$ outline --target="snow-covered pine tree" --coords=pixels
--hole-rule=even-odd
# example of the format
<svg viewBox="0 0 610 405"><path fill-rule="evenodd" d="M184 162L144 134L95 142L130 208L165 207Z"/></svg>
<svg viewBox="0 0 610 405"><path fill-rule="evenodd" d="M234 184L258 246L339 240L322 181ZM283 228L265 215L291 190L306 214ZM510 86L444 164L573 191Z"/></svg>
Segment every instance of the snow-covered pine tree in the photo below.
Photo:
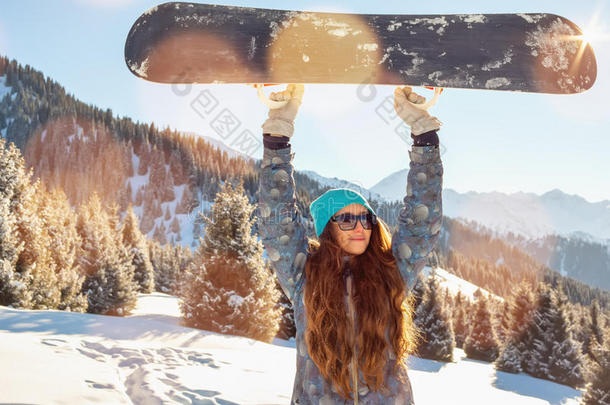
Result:
<svg viewBox="0 0 610 405"><path fill-rule="evenodd" d="M189 214L193 208L197 205L193 194L188 184L186 184L183 191L180 201L176 207L175 214Z"/></svg>
<svg viewBox="0 0 610 405"><path fill-rule="evenodd" d="M138 188L135 196L134 203L135 206L141 206L143 202L143 192L141 187L139 188Z"/></svg>
<svg viewBox="0 0 610 405"><path fill-rule="evenodd" d="M177 267L175 278L174 291L177 292L181 290L184 282L184 275L189 267L190 268L191 264L193 261L193 253L189 246L185 247L179 244L178 244L173 247L172 252L172 257Z"/></svg>
<svg viewBox="0 0 610 405"><path fill-rule="evenodd" d="M226 181L217 195L209 217L205 217L206 231L194 256L193 264L185 276L184 288L182 293L181 308L186 324L193 327L228 334L244 336L268 342L272 340L278 331L281 311L277 305L279 295L275 285L276 280L263 258L263 244L250 232L255 218L251 218L255 207L249 203L241 184L235 189Z"/></svg>
<svg viewBox="0 0 610 405"><path fill-rule="evenodd" d="M48 193L43 193L43 208L40 213L44 226L50 237L50 243L48 247L57 275L58 287L60 291L60 300L58 309L76 312L86 312L88 304L86 296L82 292L82 286L84 279L80 271L76 257L81 241L76 228L75 214L70 205L64 192L60 189L55 189Z"/></svg>
<svg viewBox="0 0 610 405"><path fill-rule="evenodd" d="M522 372L521 365L522 360L520 350L515 346L513 339L507 339L500 349L500 353L494 363L497 370L513 373L518 373Z"/></svg>
<svg viewBox="0 0 610 405"><path fill-rule="evenodd" d="M581 386L584 382L582 362L582 355L579 344L572 339L571 328L566 318L563 307L553 289L543 283L539 283L536 293L536 309L533 316L533 321L527 331L527 341L533 342L526 356L522 358L522 370L535 377L547 379L576 388Z"/></svg>
<svg viewBox="0 0 610 405"><path fill-rule="evenodd" d="M15 266L19 252L22 248L22 245L17 238L15 226L15 220L14 216L10 211L10 200L0 193L0 305L7 306L18 306L20 302L29 301L29 295L26 286L21 280L21 276L15 272ZM0 176L4 175L0 171Z"/></svg>
<svg viewBox="0 0 610 405"><path fill-rule="evenodd" d="M534 300L532 290L529 284L522 282L519 285L513 295L509 298L510 312L510 329L507 338L513 340L513 344L518 350L521 356L526 356L531 344L528 340L527 331L530 327L533 321L534 307Z"/></svg>
<svg viewBox="0 0 610 405"><path fill-rule="evenodd" d="M484 294L479 294L477 299L474 304L473 312L470 318L470 326L468 335L464 343L464 350L468 358L491 362L497 358L499 349L498 342L492 323L492 316L489 310L488 298Z"/></svg>
<svg viewBox="0 0 610 405"><path fill-rule="evenodd" d="M586 390L582 398L581 404L586 405L610 405L610 328L607 328L602 336L601 343L594 343L591 348L592 357L595 359L591 364L591 368L588 372L589 377L587 383Z"/></svg>
<svg viewBox="0 0 610 405"><path fill-rule="evenodd" d="M0 136L0 305L9 306L19 306L23 302L29 303L29 292L25 283L20 274L15 272L15 265L23 247L17 236L16 221L14 210L24 189L27 185L24 179L24 163L18 150L13 143L6 146L4 139Z"/></svg>
<svg viewBox="0 0 610 405"><path fill-rule="evenodd" d="M169 244L162 246L156 241L154 241L157 251L158 258L157 263L157 267L155 273L155 278L156 290L168 294L173 294L178 293L177 284L177 277L179 269L178 265L174 259L174 254L172 246Z"/></svg>
<svg viewBox="0 0 610 405"><path fill-rule="evenodd" d="M0 259L3 263L0 272L0 303L21 308L52 309L57 307L59 300L55 271L48 252L48 234L44 228L38 215L42 194L38 192L41 183L31 184L31 172L26 172L25 163L18 149L12 143L7 146L3 138L0 138L0 208L3 222L2 227L3 239L1 245Z"/></svg>
<svg viewBox="0 0 610 405"><path fill-rule="evenodd" d="M175 233L179 236L179 235L181 231L180 224L177 218L177 217L174 216L169 228L170 232Z"/></svg>
<svg viewBox="0 0 610 405"><path fill-rule="evenodd" d="M117 236L112 234L109 217L96 194L93 194L87 203L82 205L79 209L77 221L77 230L81 239L81 247L79 253L79 264L85 275L85 279L82 289L87 294L88 304L88 312L92 313L125 316L135 307L138 287L133 278L133 267L129 253L122 245L117 245Z"/></svg>
<svg viewBox="0 0 610 405"><path fill-rule="evenodd" d="M121 231L122 235L122 242L131 254L132 259L132 263L134 267L134 280L138 285L140 293L150 293L154 291L154 271L150 260L147 243L144 236L139 229L138 220L131 205L127 209L126 215L123 222Z"/></svg>
<svg viewBox="0 0 610 405"><path fill-rule="evenodd" d="M499 344L502 345L506 342L508 335L510 335L510 304L508 300L504 300L500 307L501 309L495 315L495 329Z"/></svg>
<svg viewBox="0 0 610 405"><path fill-rule="evenodd" d="M294 320L294 313L292 305L289 299L288 299L278 283L277 288L280 294L280 298L278 302L278 305L282 312L279 328L277 335L278 338L287 340L296 336L296 326Z"/></svg>
<svg viewBox="0 0 610 405"><path fill-rule="evenodd" d="M418 306L421 304L426 288L426 284L424 280L423 275L420 273L417 278L414 286L410 293L412 297L412 309L414 314L417 310Z"/></svg>
<svg viewBox="0 0 610 405"><path fill-rule="evenodd" d="M61 293L58 287L55 265L51 258L49 247L50 243L49 235L39 214L42 208L42 196L44 192L39 181L30 185L22 193L15 210L17 235L19 240L23 243L23 248L20 252L16 264L15 271L21 275L21 279L25 281L26 287L30 293L30 300L29 304L21 303L18 307L32 309L56 309L59 305Z"/></svg>
<svg viewBox="0 0 610 405"><path fill-rule="evenodd" d="M599 303L595 299L589 307L589 312L588 317L581 317L586 320L585 322L585 328L583 328L583 345L582 349L583 353L588 355L592 360L594 357L592 348L602 343L603 337L603 329L600 323L601 318L600 315Z"/></svg>
<svg viewBox="0 0 610 405"><path fill-rule="evenodd" d="M421 338L417 350L417 356L425 358L449 362L453 360L453 350L455 346L455 341L449 314L442 298L436 277L433 273L426 282L423 297L415 312L415 324L419 331Z"/></svg>
<svg viewBox="0 0 610 405"><path fill-rule="evenodd" d="M522 371L522 365L523 357L527 355L528 349L526 342L526 332L532 321L534 308L532 292L529 284L522 282L518 287L506 301L508 316L506 321L508 325L505 331L504 343L501 345L498 357L494 363L495 367L499 370L514 373L518 373Z"/></svg>
<svg viewBox="0 0 610 405"><path fill-rule="evenodd" d="M468 332L467 323L467 316L469 305L469 301L462 294L459 289L454 299L454 305L452 309L452 323L456 345L456 347L462 348Z"/></svg>

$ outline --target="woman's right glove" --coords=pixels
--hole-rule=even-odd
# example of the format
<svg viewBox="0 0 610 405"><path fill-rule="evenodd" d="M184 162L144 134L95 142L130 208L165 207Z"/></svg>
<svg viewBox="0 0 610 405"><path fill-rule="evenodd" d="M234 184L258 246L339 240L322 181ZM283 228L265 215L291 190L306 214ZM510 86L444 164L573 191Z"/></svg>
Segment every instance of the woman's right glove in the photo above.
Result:
<svg viewBox="0 0 610 405"><path fill-rule="evenodd" d="M402 88L397 87L394 92L394 106L397 113L411 129L412 135L416 136L431 131L440 129L441 123L437 118L432 116L424 109L418 107L414 104L421 104L425 103L425 98L412 91L411 87L406 86Z"/></svg>
<svg viewBox="0 0 610 405"><path fill-rule="evenodd" d="M294 120L301 104L304 91L304 84L288 84L286 90L279 92L274 92L270 94L270 100L279 101L289 100L285 106L275 109L269 109L268 118L262 125L263 133L275 136L285 136L290 138L294 132Z"/></svg>

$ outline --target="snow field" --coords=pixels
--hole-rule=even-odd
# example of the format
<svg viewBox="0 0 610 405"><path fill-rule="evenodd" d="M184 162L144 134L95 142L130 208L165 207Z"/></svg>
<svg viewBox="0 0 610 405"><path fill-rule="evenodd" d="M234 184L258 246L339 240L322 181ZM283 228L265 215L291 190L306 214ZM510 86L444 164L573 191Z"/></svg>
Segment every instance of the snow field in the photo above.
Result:
<svg viewBox="0 0 610 405"><path fill-rule="evenodd" d="M276 340L272 345L240 337L222 335L181 326L177 298L162 293L140 294L137 307L131 316L124 318L56 311L29 311L0 307L0 403L52 404L289 404L295 370L296 353L293 342ZM547 404L566 405L578 403L580 392L565 386L521 374L517 375L496 371L490 363L466 359L462 350L455 349L455 363L445 363L413 357L409 358L409 373L417 405L456 404L513 404L534 405Z"/></svg>

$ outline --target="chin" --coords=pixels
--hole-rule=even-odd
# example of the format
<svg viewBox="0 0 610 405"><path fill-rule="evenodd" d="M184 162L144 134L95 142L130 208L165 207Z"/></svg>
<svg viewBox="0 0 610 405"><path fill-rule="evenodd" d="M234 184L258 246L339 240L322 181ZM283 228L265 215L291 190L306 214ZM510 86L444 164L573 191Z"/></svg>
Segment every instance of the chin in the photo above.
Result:
<svg viewBox="0 0 610 405"><path fill-rule="evenodd" d="M354 255L358 255L363 254L366 250L366 248L362 249L356 249L348 251L348 253Z"/></svg>

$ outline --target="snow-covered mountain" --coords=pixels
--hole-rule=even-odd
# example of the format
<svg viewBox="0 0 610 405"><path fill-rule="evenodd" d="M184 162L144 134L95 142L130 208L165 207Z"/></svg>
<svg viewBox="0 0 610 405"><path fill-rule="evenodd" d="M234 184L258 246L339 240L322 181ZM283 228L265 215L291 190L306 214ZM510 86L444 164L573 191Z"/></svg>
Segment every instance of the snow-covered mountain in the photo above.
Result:
<svg viewBox="0 0 610 405"><path fill-rule="evenodd" d="M294 380L296 354L293 341L275 341L269 344L235 336L223 335L181 326L177 298L163 294L140 294L137 308L131 316L126 318L58 311L31 311L0 307L0 378L1 384L0 399L1 403L72 404L96 403L103 404L277 404L289 404ZM416 403L420 405L445 404L512 404L533 405L556 404L577 405L582 393L569 387L523 374L511 374L496 370L491 363L467 359L462 349L455 349L453 363L445 363L411 356L408 360L409 374Z"/></svg>
<svg viewBox="0 0 610 405"><path fill-rule="evenodd" d="M312 179L316 181L322 186L327 186L333 188L342 188L346 187L357 191L362 194L365 198L370 199L381 200L385 200L384 196L376 192L370 190L354 183L335 177L331 178L320 175L314 171L308 170L299 170L299 172L306 175ZM316 196L312 196L313 198L318 197Z"/></svg>
<svg viewBox="0 0 610 405"><path fill-rule="evenodd" d="M593 241L610 244L610 200L592 203L577 195L570 195L556 189L540 195L521 192L509 194L498 192L488 192L482 193L474 192L462 193L446 188L443 192L443 209L446 216L453 218L462 218L480 223L500 235L510 232L534 239L550 234L579 236ZM390 175L372 187L371 191L381 194L389 200L401 200L404 196L408 170L404 169Z"/></svg>

